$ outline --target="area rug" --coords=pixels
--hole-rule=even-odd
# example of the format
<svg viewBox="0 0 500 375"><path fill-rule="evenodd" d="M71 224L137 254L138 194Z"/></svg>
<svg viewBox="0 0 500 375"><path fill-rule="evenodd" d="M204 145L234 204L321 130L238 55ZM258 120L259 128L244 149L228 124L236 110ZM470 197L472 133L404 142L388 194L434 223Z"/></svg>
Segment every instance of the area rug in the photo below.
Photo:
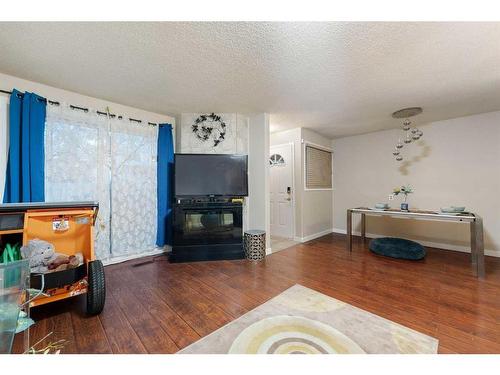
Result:
<svg viewBox="0 0 500 375"><path fill-rule="evenodd" d="M386 353L412 353L437 354L438 340L313 290L297 284L253 310L178 352L184 354L220 354L224 353L241 354L276 354L341 353L345 354Z"/></svg>

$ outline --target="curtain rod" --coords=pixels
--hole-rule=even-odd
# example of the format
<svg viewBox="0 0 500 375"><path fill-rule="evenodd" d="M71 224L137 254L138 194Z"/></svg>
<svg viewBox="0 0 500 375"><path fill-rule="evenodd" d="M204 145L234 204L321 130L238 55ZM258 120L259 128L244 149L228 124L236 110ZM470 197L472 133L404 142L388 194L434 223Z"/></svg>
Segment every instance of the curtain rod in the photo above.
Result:
<svg viewBox="0 0 500 375"><path fill-rule="evenodd" d="M97 110L96 113L99 115L109 115L109 117L113 118L117 117L119 120L123 119L123 116L109 113L108 112L100 111ZM89 108L82 107L73 105L69 105L70 108L74 110L80 110L84 112L88 112ZM59 106L61 102L45 99L43 100L52 105ZM132 118L128 117L129 121L138 123L142 123L143 121L139 119ZM0 92L5 94L12 95L12 91L9 91L0 89ZM159 124L151 122L147 122L147 124L152 126L156 126ZM20 97L24 95L21 93L19 93Z"/></svg>

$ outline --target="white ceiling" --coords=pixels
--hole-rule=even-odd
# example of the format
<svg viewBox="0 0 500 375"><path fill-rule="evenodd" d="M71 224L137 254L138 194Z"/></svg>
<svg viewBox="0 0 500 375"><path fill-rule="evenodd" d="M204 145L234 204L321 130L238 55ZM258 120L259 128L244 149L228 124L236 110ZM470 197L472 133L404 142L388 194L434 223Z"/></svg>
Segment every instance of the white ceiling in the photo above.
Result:
<svg viewBox="0 0 500 375"><path fill-rule="evenodd" d="M400 121L392 119L390 115L395 110L410 106L422 106L425 112L415 120L421 123L500 109L500 23L237 23L0 23L0 72L92 96L164 114L179 114L183 112L269 112L273 130L303 126L333 137L362 133L399 126Z"/></svg>

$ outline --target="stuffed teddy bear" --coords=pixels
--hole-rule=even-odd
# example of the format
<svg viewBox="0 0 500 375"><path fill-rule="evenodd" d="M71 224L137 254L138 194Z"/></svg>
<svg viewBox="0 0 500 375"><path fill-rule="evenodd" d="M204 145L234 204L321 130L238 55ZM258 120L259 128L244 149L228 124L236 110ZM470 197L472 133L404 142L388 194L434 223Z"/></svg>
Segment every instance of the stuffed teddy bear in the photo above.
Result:
<svg viewBox="0 0 500 375"><path fill-rule="evenodd" d="M21 254L23 259L29 259L30 268L32 273L39 273L56 272L78 267L79 265L83 264L83 256L80 252L70 256L60 253L56 253L54 250L54 246L49 242L38 239L33 239L28 242L28 245L21 248Z"/></svg>
<svg viewBox="0 0 500 375"><path fill-rule="evenodd" d="M47 265L53 257L55 253L54 250L54 246L50 243L46 241L38 239L34 239L29 241L27 245L21 247L21 254L23 259L28 259L31 270L31 272L46 272L48 269Z"/></svg>

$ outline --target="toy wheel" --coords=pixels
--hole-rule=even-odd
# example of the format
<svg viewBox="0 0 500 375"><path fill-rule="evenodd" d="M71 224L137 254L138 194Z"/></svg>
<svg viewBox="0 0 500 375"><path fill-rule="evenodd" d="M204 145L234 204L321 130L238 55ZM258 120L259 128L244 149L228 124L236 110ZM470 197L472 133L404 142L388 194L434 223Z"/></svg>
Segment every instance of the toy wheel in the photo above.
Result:
<svg viewBox="0 0 500 375"><path fill-rule="evenodd" d="M87 313L91 315L96 315L102 312L103 308L104 308L106 291L105 286L105 276L103 264L100 260L95 260L88 263L88 280L87 303Z"/></svg>

